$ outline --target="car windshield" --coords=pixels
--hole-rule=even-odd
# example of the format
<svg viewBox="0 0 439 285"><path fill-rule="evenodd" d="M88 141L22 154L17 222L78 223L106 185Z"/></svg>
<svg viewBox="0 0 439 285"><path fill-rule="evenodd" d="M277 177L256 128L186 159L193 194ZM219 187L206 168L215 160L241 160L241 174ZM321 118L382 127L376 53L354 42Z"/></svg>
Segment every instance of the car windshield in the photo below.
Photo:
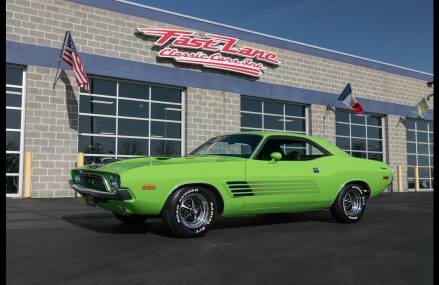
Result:
<svg viewBox="0 0 439 285"><path fill-rule="evenodd" d="M212 155L233 156L238 157L249 158L252 154L259 143L261 141L262 137L258 135L248 134L237 134L235 135L230 135L218 136L211 139L206 142L197 148L189 154L190 156L205 155Z"/></svg>

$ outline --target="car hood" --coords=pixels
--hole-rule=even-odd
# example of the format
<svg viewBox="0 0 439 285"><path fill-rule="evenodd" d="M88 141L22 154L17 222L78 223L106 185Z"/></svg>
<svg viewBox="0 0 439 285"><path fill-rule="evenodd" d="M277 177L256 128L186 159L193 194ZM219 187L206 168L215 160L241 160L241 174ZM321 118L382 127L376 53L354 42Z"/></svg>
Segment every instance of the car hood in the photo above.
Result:
<svg viewBox="0 0 439 285"><path fill-rule="evenodd" d="M141 167L149 166L153 166L183 164L204 163L213 162L217 162L240 161L245 160L245 158L236 157L220 156L209 155L207 156L200 156L178 157L171 158L169 157L153 157L137 158L129 159L113 162L106 164L97 164L85 166L84 168L92 169L96 169L100 171L119 172L136 168Z"/></svg>

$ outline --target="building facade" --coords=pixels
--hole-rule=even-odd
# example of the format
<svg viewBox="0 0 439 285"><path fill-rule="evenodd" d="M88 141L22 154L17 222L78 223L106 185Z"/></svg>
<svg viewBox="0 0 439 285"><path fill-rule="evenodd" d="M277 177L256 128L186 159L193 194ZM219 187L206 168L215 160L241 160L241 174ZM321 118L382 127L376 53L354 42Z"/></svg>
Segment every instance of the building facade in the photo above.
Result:
<svg viewBox="0 0 439 285"><path fill-rule="evenodd" d="M427 119L417 119L408 114L419 100L433 92L426 83L434 79L430 74L241 29L123 1L111 0L6 0L6 196L22 198L24 151L33 151L31 197L69 197L75 194L66 184L70 169L75 167L78 152L84 152L86 163L99 161L103 158L126 158L142 156L184 156L206 140L216 135L249 130L279 130L310 134L329 140L353 156L385 161L396 171L397 166L402 166L402 182L404 191L414 191L414 166L419 165L420 191L433 191L433 117L430 109ZM91 92L78 87L71 67L62 62L58 73L59 58L66 31L70 31L89 79ZM347 83L351 84L353 93L365 110L365 115L356 115L336 100ZM398 191L396 178L388 191Z"/></svg>

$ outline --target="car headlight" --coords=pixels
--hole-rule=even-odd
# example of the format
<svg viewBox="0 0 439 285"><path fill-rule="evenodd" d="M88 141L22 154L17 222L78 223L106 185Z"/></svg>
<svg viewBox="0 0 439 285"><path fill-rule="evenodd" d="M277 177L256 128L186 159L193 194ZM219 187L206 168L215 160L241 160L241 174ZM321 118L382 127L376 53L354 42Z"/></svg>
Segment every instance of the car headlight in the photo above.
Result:
<svg viewBox="0 0 439 285"><path fill-rule="evenodd" d="M118 177L112 176L110 179L110 183L113 189L114 190L120 189L119 188L120 186L119 179Z"/></svg>
<svg viewBox="0 0 439 285"><path fill-rule="evenodd" d="M80 176L78 175L77 174L74 178L74 183L78 185L82 184L81 183Z"/></svg>

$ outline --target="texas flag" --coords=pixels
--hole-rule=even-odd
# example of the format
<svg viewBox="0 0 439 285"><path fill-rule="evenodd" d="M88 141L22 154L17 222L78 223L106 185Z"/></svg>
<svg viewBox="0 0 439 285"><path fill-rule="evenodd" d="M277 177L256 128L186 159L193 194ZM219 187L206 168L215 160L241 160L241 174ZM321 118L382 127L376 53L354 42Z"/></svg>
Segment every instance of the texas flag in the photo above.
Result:
<svg viewBox="0 0 439 285"><path fill-rule="evenodd" d="M341 101L350 108L357 113L363 113L363 109L362 107L355 98L352 93L352 92L350 84L349 82L344 89L341 94L338 98L337 101Z"/></svg>

